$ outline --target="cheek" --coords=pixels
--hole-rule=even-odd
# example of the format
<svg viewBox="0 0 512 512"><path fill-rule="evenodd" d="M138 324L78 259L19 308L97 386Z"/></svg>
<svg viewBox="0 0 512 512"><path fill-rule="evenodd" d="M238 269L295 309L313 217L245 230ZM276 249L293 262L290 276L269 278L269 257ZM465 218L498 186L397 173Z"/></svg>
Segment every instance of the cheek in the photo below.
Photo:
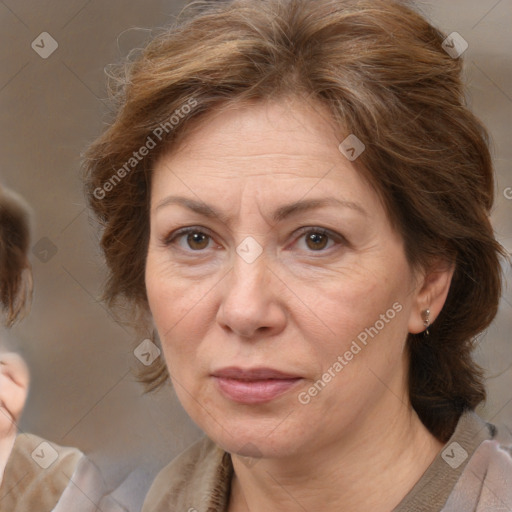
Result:
<svg viewBox="0 0 512 512"><path fill-rule="evenodd" d="M322 295L322 309L326 315L322 318L329 326L329 335L324 337L311 326L308 326L310 339L308 358L314 373L301 391L298 399L300 404L308 404L309 410L313 416L315 411L319 414L326 409L332 411L329 416L334 428L338 420L362 413L369 402L376 402L388 389L396 389L396 394L400 393L404 365L403 353L407 330L405 297L396 292L385 290L376 284L366 283L366 286L353 287L346 293L332 291ZM305 330L305 322L300 325Z"/></svg>
<svg viewBox="0 0 512 512"><path fill-rule="evenodd" d="M148 300L151 312L159 331L167 332L175 326L179 327L180 319L184 318L193 308L198 299L200 285L180 278L179 274L173 271L169 264L162 255L150 249L147 257L145 281Z"/></svg>
<svg viewBox="0 0 512 512"><path fill-rule="evenodd" d="M362 363L385 364L400 355L407 333L407 312L410 306L406 286L406 274L400 277L399 273L391 276L382 272L349 272L337 281L331 281L329 285L318 288L313 292L309 288L309 295L311 307L310 318L316 318L316 328L302 319L297 320L317 341L313 346L317 358L325 364L335 361L338 355L342 355L347 351L357 352L357 355L347 354Z"/></svg>
<svg viewBox="0 0 512 512"><path fill-rule="evenodd" d="M155 326L158 332L164 354L170 373L177 376L189 368L194 366L198 344L204 336L203 329L206 323L205 306L207 302L207 288L204 283L190 281L170 272L167 266L154 257L148 254L146 269L146 290L150 309Z"/></svg>

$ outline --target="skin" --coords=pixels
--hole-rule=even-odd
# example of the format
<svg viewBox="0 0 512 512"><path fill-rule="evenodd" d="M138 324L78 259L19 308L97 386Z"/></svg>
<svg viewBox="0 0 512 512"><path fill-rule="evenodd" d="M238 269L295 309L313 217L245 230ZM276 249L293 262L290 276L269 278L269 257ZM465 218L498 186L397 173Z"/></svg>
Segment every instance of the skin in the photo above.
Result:
<svg viewBox="0 0 512 512"><path fill-rule="evenodd" d="M409 491L443 446L427 431L409 404L406 379L408 364L405 349L407 333L424 331L422 313L428 306L432 323L446 300L452 272L445 264L426 270L412 270L406 259L402 239L392 228L378 196L337 146L348 134L338 130L322 106L297 98L282 98L278 101L234 107L201 120L173 151L163 155L155 165L151 196L150 235L145 278L149 303L175 390L188 415L221 447L231 453L235 472L228 511L309 510L338 511L341 502L345 511L390 511ZM222 395L211 372L226 366L274 368L303 378L290 390L265 404L239 404ZM376 323L397 302L402 308L306 406L298 400L349 348L360 332ZM353 203L358 207L324 206L272 222L272 212L291 201L329 197ZM209 218L177 204L163 204L170 195L199 200L219 210L227 219ZM264 252L249 264L235 250L248 235L255 239ZM313 244L301 229L327 228L340 238L318 236ZM169 237L185 226L197 227L196 240L181 235L169 243Z"/></svg>
<svg viewBox="0 0 512 512"><path fill-rule="evenodd" d="M17 424L20 418L27 396L29 384L29 371L23 359L17 353L0 353L0 484L2 480L5 468L15 440L17 432Z"/></svg>

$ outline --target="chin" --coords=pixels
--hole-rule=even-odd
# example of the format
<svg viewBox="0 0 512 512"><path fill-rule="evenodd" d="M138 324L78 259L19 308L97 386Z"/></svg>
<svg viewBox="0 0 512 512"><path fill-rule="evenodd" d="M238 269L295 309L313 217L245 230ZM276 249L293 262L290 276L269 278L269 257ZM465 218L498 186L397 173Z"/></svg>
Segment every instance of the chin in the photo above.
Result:
<svg viewBox="0 0 512 512"><path fill-rule="evenodd" d="M308 440L300 438L304 435L304 425L297 424L297 419L293 414L289 414L295 405L293 401L295 394L265 404L251 405L233 403L221 395L216 388L209 386L205 388L195 389L190 395L183 392L182 387L175 387L176 392L183 407L192 420L210 439L227 452L241 456L259 458L285 457L295 454L302 444L308 444ZM204 404L205 408L197 405ZM189 390L194 387L189 385Z"/></svg>
<svg viewBox="0 0 512 512"><path fill-rule="evenodd" d="M257 458L284 458L296 454L301 442L291 433L289 428L285 429L278 428L282 418L274 420L257 420L253 417L246 420L227 421L221 426L217 425L213 426L211 422L203 426L199 425L210 439L227 452L244 457Z"/></svg>

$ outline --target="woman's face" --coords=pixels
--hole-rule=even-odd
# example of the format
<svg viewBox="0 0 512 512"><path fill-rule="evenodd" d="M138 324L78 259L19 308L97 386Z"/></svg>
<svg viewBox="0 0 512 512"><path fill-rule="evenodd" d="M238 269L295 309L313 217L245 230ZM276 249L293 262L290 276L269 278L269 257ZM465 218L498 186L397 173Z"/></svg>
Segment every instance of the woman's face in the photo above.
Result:
<svg viewBox="0 0 512 512"><path fill-rule="evenodd" d="M9 434L16 433L17 427L27 396L29 383L29 371L23 359L18 354L10 352L4 352L0 342L0 440Z"/></svg>
<svg viewBox="0 0 512 512"><path fill-rule="evenodd" d="M202 121L173 152L163 156L155 166L151 200L151 232L145 273L149 303L175 390L185 409L202 430L226 450L249 456L280 457L317 450L377 421L389 419L407 401L405 341L409 331L422 331L418 305L419 285L406 260L402 240L394 231L376 194L337 147L346 136L337 133L323 107L294 100L261 104L226 111Z"/></svg>

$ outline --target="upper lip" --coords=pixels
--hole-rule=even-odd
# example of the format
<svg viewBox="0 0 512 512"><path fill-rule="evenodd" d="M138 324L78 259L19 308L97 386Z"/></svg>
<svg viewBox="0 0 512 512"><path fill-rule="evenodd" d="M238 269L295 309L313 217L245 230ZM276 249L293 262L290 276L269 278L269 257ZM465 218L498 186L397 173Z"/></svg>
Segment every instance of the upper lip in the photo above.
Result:
<svg viewBox="0 0 512 512"><path fill-rule="evenodd" d="M300 376L286 373L272 368L260 367L244 369L237 367L226 367L215 371L211 374L215 377L228 378L242 380L255 380L278 379L295 379L300 378Z"/></svg>

